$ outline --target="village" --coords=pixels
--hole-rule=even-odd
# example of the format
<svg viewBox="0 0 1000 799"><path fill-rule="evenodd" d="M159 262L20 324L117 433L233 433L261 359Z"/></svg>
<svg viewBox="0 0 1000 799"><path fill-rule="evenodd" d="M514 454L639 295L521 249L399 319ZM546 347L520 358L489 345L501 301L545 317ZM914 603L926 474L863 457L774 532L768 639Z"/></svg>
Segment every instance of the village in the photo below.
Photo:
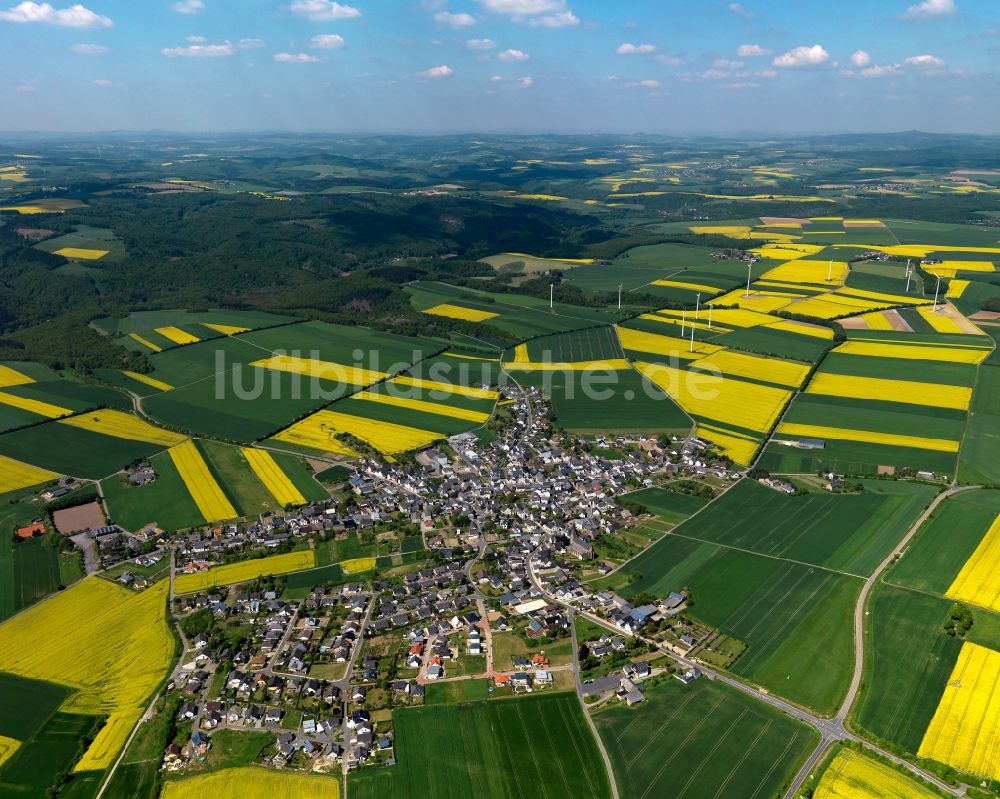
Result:
<svg viewBox="0 0 1000 799"><path fill-rule="evenodd" d="M637 607L611 592L592 592L582 578L606 573L615 567L595 556L595 544L635 525L639 519L617 500L627 492L665 480L710 477L720 485L737 477L725 462L712 457L710 443L695 439L666 442L642 439L557 440L547 426L547 404L535 390L512 396L512 422L488 445L466 434L420 453L412 463L388 464L372 458L362 460L344 481L341 498L249 524L160 536L154 549L118 563L119 581L140 591L154 580L138 572L162 573L172 556L180 572L202 573L238 554L278 550L399 528L401 522L420 535L428 557L414 566L356 581L314 585L297 597L285 596L283 577L266 577L225 588L179 596L172 606L184 634L184 654L168 687L177 704L177 735L164 753L163 768L173 773L211 766L213 741L219 734L268 733L270 743L261 748L255 760L270 767L333 771L395 763L392 709L424 704L428 687L460 691L484 684L483 698L577 687L585 702L622 701L630 705L643 701L642 681L669 673L687 682L701 675L696 668L678 667L668 655L688 656L715 633L683 618L687 596L674 592L654 605ZM576 638L582 617L604 621L599 634ZM611 446L630 449L631 458L606 459L601 452ZM145 540L116 529L128 548ZM634 637L643 629L658 637L655 644ZM578 657L582 684L574 685Z"/></svg>

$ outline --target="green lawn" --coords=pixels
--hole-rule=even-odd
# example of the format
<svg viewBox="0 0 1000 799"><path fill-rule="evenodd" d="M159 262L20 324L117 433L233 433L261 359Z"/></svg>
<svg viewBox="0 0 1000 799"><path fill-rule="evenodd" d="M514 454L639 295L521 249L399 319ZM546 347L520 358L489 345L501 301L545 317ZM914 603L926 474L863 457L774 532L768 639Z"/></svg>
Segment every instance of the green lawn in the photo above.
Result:
<svg viewBox="0 0 1000 799"><path fill-rule="evenodd" d="M176 530L204 524L204 519L168 453L163 453L150 459L157 476L153 483L141 486L130 486L121 475L114 475L102 481L102 487L112 520L126 529L135 532L150 524L155 524L166 530Z"/></svg>
<svg viewBox="0 0 1000 799"><path fill-rule="evenodd" d="M620 498L622 502L637 502L665 521L677 524L705 506L706 500L701 498L676 492L661 488L654 487L628 493Z"/></svg>
<svg viewBox="0 0 1000 799"><path fill-rule="evenodd" d="M488 799L512 799L529 796L586 799L606 799L611 794L604 767L575 695L563 693L513 699L504 701L441 705L394 711L396 767L357 771L350 774L350 795L359 799L466 799L473 796Z"/></svg>
<svg viewBox="0 0 1000 799"><path fill-rule="evenodd" d="M611 759L621 799L645 799L649 797L687 797L691 799L739 799L778 796L797 771L804 758L820 740L816 731L721 683L701 679L688 686L670 679L646 691L646 701L632 709L618 703L594 713L594 720Z"/></svg>

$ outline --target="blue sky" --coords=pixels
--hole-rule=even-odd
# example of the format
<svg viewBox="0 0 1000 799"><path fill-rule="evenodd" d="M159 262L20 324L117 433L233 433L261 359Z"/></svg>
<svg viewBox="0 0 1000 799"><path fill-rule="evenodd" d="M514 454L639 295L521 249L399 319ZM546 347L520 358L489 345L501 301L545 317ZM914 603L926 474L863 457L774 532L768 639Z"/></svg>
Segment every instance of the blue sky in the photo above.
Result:
<svg viewBox="0 0 1000 799"><path fill-rule="evenodd" d="M932 131L1000 133L997 72L1000 67L1000 5L994 0L647 0L98 0L40 2L0 0L0 130L86 131L153 128L186 131L273 130L425 132L647 132L686 133L891 131L915 128Z"/></svg>

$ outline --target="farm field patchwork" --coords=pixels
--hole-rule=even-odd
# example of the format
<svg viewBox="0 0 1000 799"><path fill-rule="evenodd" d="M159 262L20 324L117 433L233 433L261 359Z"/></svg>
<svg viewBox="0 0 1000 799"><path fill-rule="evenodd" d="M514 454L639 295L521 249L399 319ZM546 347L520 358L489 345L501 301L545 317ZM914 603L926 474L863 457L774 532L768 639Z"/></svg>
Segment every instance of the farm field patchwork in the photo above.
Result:
<svg viewBox="0 0 1000 799"><path fill-rule="evenodd" d="M161 682L173 660L174 640L166 621L167 584L163 582L138 594L96 577L90 577L0 625L0 670L31 679L47 680L76 690L59 706L65 714L105 715L109 718L74 769L83 771L107 768L120 751L155 687Z"/></svg>
<svg viewBox="0 0 1000 799"><path fill-rule="evenodd" d="M676 796L716 797L722 799L778 795L819 739L815 731L726 686L703 678L687 686L673 679L647 690L645 703L630 709L617 703L594 713L595 722L610 757L622 799Z"/></svg>
<svg viewBox="0 0 1000 799"><path fill-rule="evenodd" d="M240 515L216 480L204 458L194 441L188 440L169 448L168 452L181 478L199 509L205 521L210 523L234 518Z"/></svg>
<svg viewBox="0 0 1000 799"><path fill-rule="evenodd" d="M392 454L421 447L443 438L443 434L393 423L360 417L332 410L321 410L273 436L274 441L291 443L310 449L338 454L352 454L352 449L336 438L337 434L347 433L364 441L376 450L386 454Z"/></svg>
<svg viewBox="0 0 1000 799"><path fill-rule="evenodd" d="M272 454L264 450L244 448L241 451L254 472L281 507L305 505L307 501L294 483L275 460Z"/></svg>
<svg viewBox="0 0 1000 799"><path fill-rule="evenodd" d="M499 799L511 799L540 791L545 795L578 797L582 799L606 799L611 793L603 764L575 696L565 693L461 704L435 705L393 712L397 765L390 769L361 770L349 774L350 795L362 799L416 799L421 796L454 797L484 796Z"/></svg>

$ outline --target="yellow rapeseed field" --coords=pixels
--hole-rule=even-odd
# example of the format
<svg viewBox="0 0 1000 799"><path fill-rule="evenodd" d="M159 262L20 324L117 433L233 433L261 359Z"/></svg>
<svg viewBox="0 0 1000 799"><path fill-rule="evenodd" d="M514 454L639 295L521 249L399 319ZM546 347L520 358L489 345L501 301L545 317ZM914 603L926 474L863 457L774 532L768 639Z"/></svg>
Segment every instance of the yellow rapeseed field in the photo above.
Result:
<svg viewBox="0 0 1000 799"><path fill-rule="evenodd" d="M4 388L19 385L29 384L35 382L34 379L6 365L0 364L0 388Z"/></svg>
<svg viewBox="0 0 1000 799"><path fill-rule="evenodd" d="M872 330L888 331L894 329L888 318L885 315L885 311L873 311L856 317L865 323L867 329Z"/></svg>
<svg viewBox="0 0 1000 799"><path fill-rule="evenodd" d="M807 389L806 393L829 396L898 402L964 410L968 408L972 395L972 389L968 387L913 381L855 376L820 372L816 374Z"/></svg>
<svg viewBox="0 0 1000 799"><path fill-rule="evenodd" d="M106 769L114 761L153 693L170 668L174 655L174 639L166 619L167 581L162 581L139 594L93 575L28 609L0 626L0 669L28 678L49 681L78 689L64 701L59 710L71 713L108 715L108 720L76 767L78 771Z"/></svg>
<svg viewBox="0 0 1000 799"><path fill-rule="evenodd" d="M420 448L444 437L439 433L360 417L330 410L321 410L275 435L275 439L319 450L351 455L356 454L334 437L339 433L347 433L364 441L380 452L391 454Z"/></svg>
<svg viewBox="0 0 1000 799"><path fill-rule="evenodd" d="M971 281L960 279L952 279L949 283L945 296L950 299L961 298Z"/></svg>
<svg viewBox="0 0 1000 799"><path fill-rule="evenodd" d="M189 439L170 448L168 452L188 491L206 522L213 522L236 518L240 516L212 474L205 460L194 441Z"/></svg>
<svg viewBox="0 0 1000 799"><path fill-rule="evenodd" d="M946 452L959 452L959 442L946 439L930 438L900 434L894 434L872 431L793 423L785 423L779 424L776 433L796 437L851 441L863 443L888 445Z"/></svg>
<svg viewBox="0 0 1000 799"><path fill-rule="evenodd" d="M822 245L800 244L789 244L769 243L752 249L751 252L763 258L786 261L807 257L815 254L823 249Z"/></svg>
<svg viewBox="0 0 1000 799"><path fill-rule="evenodd" d="M313 359L308 359L285 355L278 355L252 362L251 366L299 374L309 377L358 386L368 386L386 377L385 373L360 367L344 365L338 363Z"/></svg>
<svg viewBox="0 0 1000 799"><path fill-rule="evenodd" d="M849 749L842 749L828 766L813 794L813 799L938 799L938 793L884 764Z"/></svg>
<svg viewBox="0 0 1000 799"><path fill-rule="evenodd" d="M250 328L239 326L203 322L202 324L210 329L228 336L235 335L241 333L248 332Z"/></svg>
<svg viewBox="0 0 1000 799"><path fill-rule="evenodd" d="M849 269L848 263L843 261L828 261L799 258L777 266L763 274L762 278L766 280L779 280L797 283L830 284L842 285L847 276Z"/></svg>
<svg viewBox="0 0 1000 799"><path fill-rule="evenodd" d="M141 441L168 447L176 445L186 440L186 436L156 427L133 415L120 411L108 409L102 409L59 420L58 424L69 425L93 432L118 438Z"/></svg>
<svg viewBox="0 0 1000 799"><path fill-rule="evenodd" d="M940 346L924 343L919 344L903 342L849 340L838 346L834 351L839 354L919 360L943 361L970 364L979 364L989 356L990 350L969 346Z"/></svg>
<svg viewBox="0 0 1000 799"><path fill-rule="evenodd" d="M300 771L266 769L261 767L248 766L205 773L176 780L166 780L161 799L339 799L340 780L332 776L309 774Z"/></svg>
<svg viewBox="0 0 1000 799"><path fill-rule="evenodd" d="M962 334L967 331L953 319L943 310L936 312L932 306L922 306L916 309L920 317L925 321L937 332L949 334Z"/></svg>
<svg viewBox="0 0 1000 799"><path fill-rule="evenodd" d="M693 234L708 235L718 235L725 236L736 239L745 239L749 237L752 227L743 225L697 225L688 227Z"/></svg>
<svg viewBox="0 0 1000 799"><path fill-rule="evenodd" d="M109 251L104 250L70 247L64 247L54 251L54 254L62 256L69 259L88 260L97 260L107 255Z"/></svg>
<svg viewBox="0 0 1000 799"><path fill-rule="evenodd" d="M712 354L722 349L722 347L695 340L692 352L690 339L662 335L621 327L616 327L620 343L623 349L668 357L673 357L690 360Z"/></svg>
<svg viewBox="0 0 1000 799"><path fill-rule="evenodd" d="M342 561L340 564L345 574L357 574L375 569L376 565L376 558L372 557L363 557Z"/></svg>
<svg viewBox="0 0 1000 799"><path fill-rule="evenodd" d="M528 348L526 343L516 345L514 349L514 356L513 363L525 363L530 362L530 357L528 353Z"/></svg>
<svg viewBox="0 0 1000 799"><path fill-rule="evenodd" d="M201 339L175 326L166 326L153 329L158 333L176 344L184 345L199 342Z"/></svg>
<svg viewBox="0 0 1000 799"><path fill-rule="evenodd" d="M499 396L498 392L492 389L468 386L417 378L403 375L388 381L388 385L396 385L434 392L439 392L449 394L455 394L472 399L496 400ZM466 357L471 358L474 356L459 356L453 355L450 357ZM492 360L490 359L483 359L473 358L477 360Z"/></svg>
<svg viewBox="0 0 1000 799"><path fill-rule="evenodd" d="M316 566L314 552L310 550L299 550L262 558L243 561L211 568L206 571L178 575L175 579L175 593L192 593L216 587L246 582L265 575L276 575L311 569Z"/></svg>
<svg viewBox="0 0 1000 799"><path fill-rule="evenodd" d="M127 370L123 370L123 374L128 377L151 387L159 389L161 391L168 391L174 388L172 385L147 375Z"/></svg>
<svg viewBox="0 0 1000 799"><path fill-rule="evenodd" d="M784 360L753 355L727 350L723 350L693 362L692 367L719 371L724 374L752 378L766 382L795 387L801 386L811 369L810 365Z"/></svg>
<svg viewBox="0 0 1000 799"><path fill-rule="evenodd" d="M18 740L8 737L0 735L0 768L2 768L4 762L10 758L16 752L20 745Z"/></svg>
<svg viewBox="0 0 1000 799"><path fill-rule="evenodd" d="M766 327L773 329L824 339L832 340L834 336L833 329L794 320L784 320L768 324Z"/></svg>
<svg viewBox="0 0 1000 799"><path fill-rule="evenodd" d="M964 772L992 779L1000 778L1000 693L1000 652L965 641L939 703L918 750L918 755L952 766Z"/></svg>
<svg viewBox="0 0 1000 799"><path fill-rule="evenodd" d="M447 303L443 303L421 311L422 313L474 322L480 322L497 317L499 314Z"/></svg>
<svg viewBox="0 0 1000 799"><path fill-rule="evenodd" d="M60 476L56 473L14 460L0 455L0 493L4 493L54 480Z"/></svg>
<svg viewBox="0 0 1000 799"><path fill-rule="evenodd" d="M763 433L769 431L792 394L786 390L654 363L635 362L635 366L639 372L667 394L692 416Z"/></svg>
<svg viewBox="0 0 1000 799"><path fill-rule="evenodd" d="M129 337L154 352L161 352L162 348L137 333L129 333Z"/></svg>
<svg viewBox="0 0 1000 799"><path fill-rule="evenodd" d="M742 309L747 309L762 313L770 313L785 307L790 303L793 296L789 294L781 295L771 292L752 289L747 296L745 288L731 291L713 301L720 305L735 305Z"/></svg>
<svg viewBox="0 0 1000 799"><path fill-rule="evenodd" d="M281 468L270 453L264 450L252 448L242 448L241 451L255 474L261 481L280 506L284 507L288 505L297 506L306 504L305 498Z"/></svg>
<svg viewBox="0 0 1000 799"><path fill-rule="evenodd" d="M723 289L707 284L675 280L663 279L652 281L652 285L658 286L679 288L711 294L718 294L723 292Z"/></svg>
<svg viewBox="0 0 1000 799"><path fill-rule="evenodd" d="M463 420L480 424L484 423L490 418L490 414L469 409L450 406L446 404L395 396L368 391L361 391L351 396L348 401L362 400L404 408Z"/></svg>
<svg viewBox="0 0 1000 799"><path fill-rule="evenodd" d="M441 354L444 355L442 356L456 359L477 361L494 362L498 361L500 358L489 358L458 353L450 352L446 352Z"/></svg>
<svg viewBox="0 0 1000 799"><path fill-rule="evenodd" d="M846 298L839 298L833 293L829 293L789 304L786 309L795 314L814 317L821 319L832 319L850 315L854 315L885 306L877 303L861 300L852 301Z"/></svg>
<svg viewBox="0 0 1000 799"><path fill-rule="evenodd" d="M997 564L1000 560L1000 515L994 521L947 591L945 596L1000 612L1000 573L997 569Z"/></svg>
<svg viewBox="0 0 1000 799"><path fill-rule="evenodd" d="M74 412L67 408L31 398L23 397L0 391L0 403L31 412L49 418L57 418L70 415Z"/></svg>
<svg viewBox="0 0 1000 799"><path fill-rule="evenodd" d="M729 458L738 464L749 465L762 441L748 436L711 425L699 423L697 427L697 435L719 446Z"/></svg>
<svg viewBox="0 0 1000 799"><path fill-rule="evenodd" d="M748 328L770 323L775 321L775 317L749 310L723 308L725 309L712 309L712 320L713 328L721 327L736 328ZM690 318L693 314L675 310L666 309L658 311L656 315L642 315L642 318L668 317L674 323L683 318ZM703 321L707 327L708 310L703 308L699 314L699 324Z"/></svg>

